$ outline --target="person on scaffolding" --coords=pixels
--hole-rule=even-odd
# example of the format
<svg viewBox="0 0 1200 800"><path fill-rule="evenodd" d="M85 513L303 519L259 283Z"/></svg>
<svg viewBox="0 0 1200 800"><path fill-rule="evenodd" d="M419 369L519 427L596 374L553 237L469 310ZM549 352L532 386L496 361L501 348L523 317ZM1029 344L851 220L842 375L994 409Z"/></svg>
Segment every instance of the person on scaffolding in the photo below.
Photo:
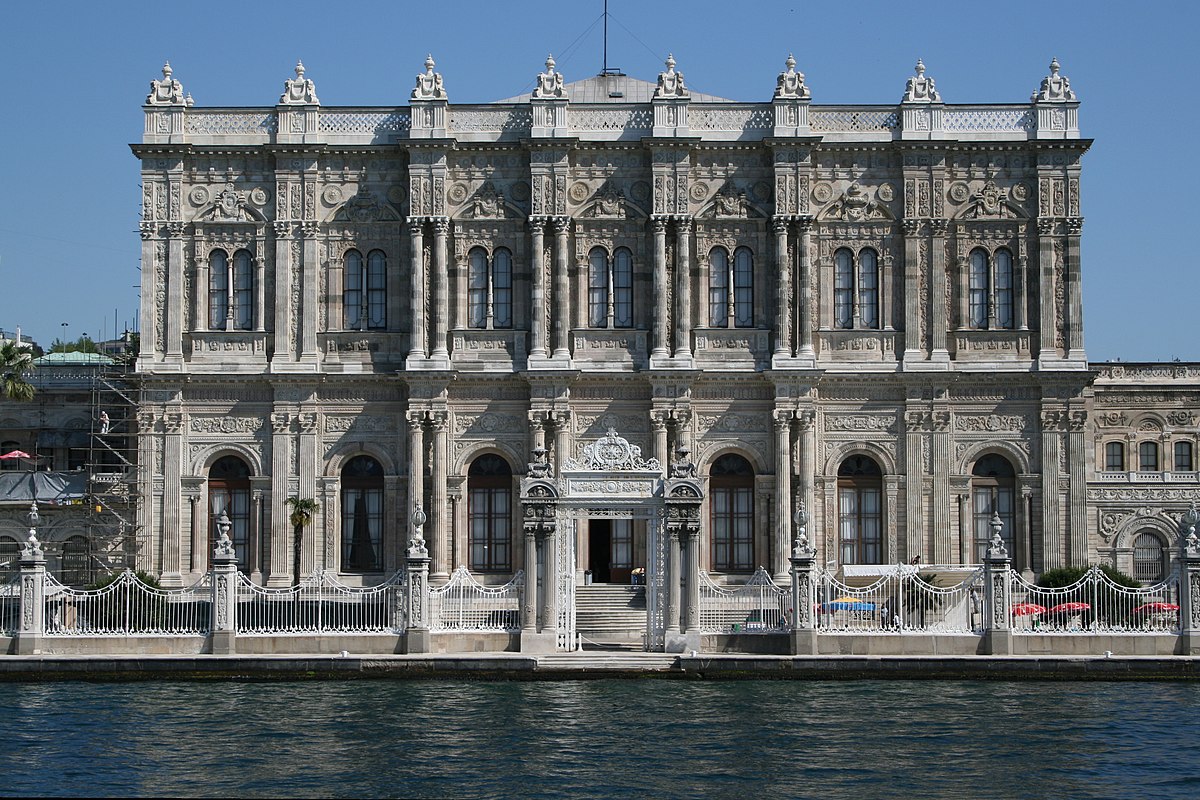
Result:
<svg viewBox="0 0 1200 800"><path fill-rule="evenodd" d="M110 419L105 411L101 411L99 418L99 424L100 428L99 433L102 435L108 434L110 427Z"/></svg>

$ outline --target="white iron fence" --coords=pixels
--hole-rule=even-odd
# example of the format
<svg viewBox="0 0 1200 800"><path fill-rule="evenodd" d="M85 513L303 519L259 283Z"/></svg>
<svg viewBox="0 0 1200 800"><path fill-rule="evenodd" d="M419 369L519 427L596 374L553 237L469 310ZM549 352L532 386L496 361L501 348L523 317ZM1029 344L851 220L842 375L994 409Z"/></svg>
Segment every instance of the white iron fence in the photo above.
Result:
<svg viewBox="0 0 1200 800"><path fill-rule="evenodd" d="M1099 568L1093 567L1071 586L1060 588L1045 588L1032 585L1014 571L1011 578L1012 628L1016 634L1105 632L1112 633L1178 633L1180 628L1179 578L1176 572L1162 582L1153 586L1134 588L1118 585Z"/></svg>
<svg viewBox="0 0 1200 800"><path fill-rule="evenodd" d="M700 626L702 633L744 633L749 634L780 633L789 629L792 604L791 591L777 586L768 573L761 566L746 584L732 586L721 586L715 583L706 572L700 572Z"/></svg>
<svg viewBox="0 0 1200 800"><path fill-rule="evenodd" d="M157 589L144 583L130 570L119 574L110 584L97 589L75 589L64 585L48 574L45 578L45 635L50 636L203 636L209 632L211 613L211 585L206 578L191 587L174 590Z"/></svg>
<svg viewBox="0 0 1200 800"><path fill-rule="evenodd" d="M518 572L511 581L499 587L488 587L478 582L465 567L461 566L454 571L446 584L430 589L430 630L440 632L477 632L482 631L511 632L520 630L519 607L521 590L524 582L524 572Z"/></svg>
<svg viewBox="0 0 1200 800"><path fill-rule="evenodd" d="M17 630L19 626L20 604L20 578L18 573L12 572L0 585L0 636L12 636Z"/></svg>
<svg viewBox="0 0 1200 800"><path fill-rule="evenodd" d="M386 583L371 587L351 587L340 583L332 573L319 571L296 586L284 588L267 588L253 584L245 575L239 574L237 598L237 631L239 635L264 635L326 633L399 633L406 625L405 573L401 571L394 574Z"/></svg>
<svg viewBox="0 0 1200 800"><path fill-rule="evenodd" d="M936 573L900 565L894 571L863 587L853 587L824 572L819 578L815 611L818 629L823 631L861 633L896 632L980 633L982 624L982 572L978 569L956 584L945 586Z"/></svg>

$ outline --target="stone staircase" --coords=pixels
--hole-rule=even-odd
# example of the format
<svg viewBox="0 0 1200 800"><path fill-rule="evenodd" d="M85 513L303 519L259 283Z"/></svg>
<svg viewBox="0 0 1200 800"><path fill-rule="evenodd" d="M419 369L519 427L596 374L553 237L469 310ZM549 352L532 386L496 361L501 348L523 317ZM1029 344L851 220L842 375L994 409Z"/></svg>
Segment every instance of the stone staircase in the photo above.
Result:
<svg viewBox="0 0 1200 800"><path fill-rule="evenodd" d="M647 625L647 613L645 587L620 584L594 584L576 587L576 631L584 640L584 649L642 649Z"/></svg>
<svg viewBox="0 0 1200 800"><path fill-rule="evenodd" d="M570 653L556 653L537 656L537 672L616 673L678 672L681 668L678 663L679 656L675 654L636 652L624 652L616 653L585 651L578 651Z"/></svg>

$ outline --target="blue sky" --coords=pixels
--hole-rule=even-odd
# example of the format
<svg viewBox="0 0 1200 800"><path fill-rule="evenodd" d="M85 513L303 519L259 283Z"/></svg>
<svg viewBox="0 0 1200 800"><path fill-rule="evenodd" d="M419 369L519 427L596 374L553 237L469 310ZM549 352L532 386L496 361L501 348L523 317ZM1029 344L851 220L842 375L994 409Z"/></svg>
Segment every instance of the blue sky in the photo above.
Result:
<svg viewBox="0 0 1200 800"><path fill-rule="evenodd" d="M137 317L139 169L127 145L141 138L143 99L166 58L198 105L274 105L297 58L302 58L324 105L403 105L427 51L435 56L452 102L486 102L527 91L550 51L568 81L597 73L601 65L601 0L569 3L499 2L208 2L200 3L14 3L5 5L0 45L0 327L31 333L44 345L61 334L107 336ZM793 51L818 103L889 103L898 101L917 57L922 58L946 102L1024 102L1037 86L1052 55L1058 58L1081 99L1082 134L1095 139L1083 171L1085 341L1091 360L1200 360L1195 308L1200 286L1188 214L1199 171L1192 144L1200 124L1195 78L1197 6L1191 3L943 2L641 2L610 0L609 65L651 81L672 51L691 88L738 100L767 101L787 54Z"/></svg>

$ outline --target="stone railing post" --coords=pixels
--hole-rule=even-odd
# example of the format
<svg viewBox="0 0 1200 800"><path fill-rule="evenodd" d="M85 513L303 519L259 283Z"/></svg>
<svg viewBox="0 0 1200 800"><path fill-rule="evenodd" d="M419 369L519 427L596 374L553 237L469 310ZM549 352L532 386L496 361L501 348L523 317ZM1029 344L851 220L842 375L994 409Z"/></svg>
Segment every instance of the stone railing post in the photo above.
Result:
<svg viewBox="0 0 1200 800"><path fill-rule="evenodd" d="M214 549L211 588L212 595L210 629L213 654L231 654L236 652L237 618L237 574L238 568L234 546L228 534L233 524L223 510L217 521L218 541Z"/></svg>
<svg viewBox="0 0 1200 800"><path fill-rule="evenodd" d="M984 555L984 596L983 600L984 618L984 646L986 654L997 655L1012 655L1011 605L1011 560L1000 534L1003 523L995 513L990 524L994 534Z"/></svg>
<svg viewBox="0 0 1200 800"><path fill-rule="evenodd" d="M422 528L428 518L418 505L412 513L411 519L414 536L410 539L406 556L408 613L405 632L405 653L426 653L430 651L430 618L428 578L429 574L430 558L422 532Z"/></svg>
<svg viewBox="0 0 1200 800"><path fill-rule="evenodd" d="M808 516L804 503L800 503L793 517L795 533L790 561L791 565L791 605L790 626L791 654L796 655L818 655L816 604L816 549L809 542L806 531Z"/></svg>
<svg viewBox="0 0 1200 800"><path fill-rule="evenodd" d="M1200 513L1194 503L1182 519L1179 557L1180 571L1180 639L1178 653L1184 655L1200 655L1200 542L1197 538L1196 529L1200 521Z"/></svg>
<svg viewBox="0 0 1200 800"><path fill-rule="evenodd" d="M36 528L39 517L36 501L31 504L28 514L30 527L27 541L19 556L20 602L20 615L16 633L16 655L30 655L40 653L42 641L45 631L45 555L36 536Z"/></svg>

